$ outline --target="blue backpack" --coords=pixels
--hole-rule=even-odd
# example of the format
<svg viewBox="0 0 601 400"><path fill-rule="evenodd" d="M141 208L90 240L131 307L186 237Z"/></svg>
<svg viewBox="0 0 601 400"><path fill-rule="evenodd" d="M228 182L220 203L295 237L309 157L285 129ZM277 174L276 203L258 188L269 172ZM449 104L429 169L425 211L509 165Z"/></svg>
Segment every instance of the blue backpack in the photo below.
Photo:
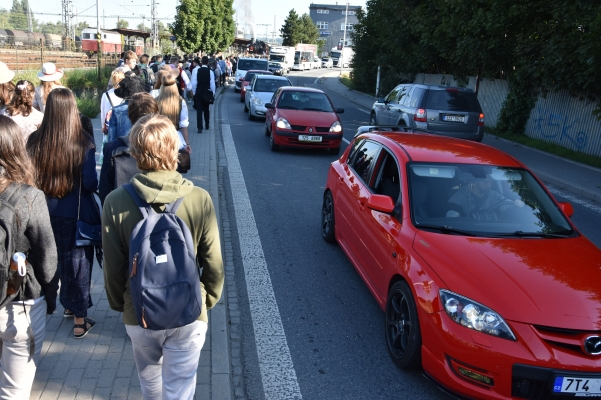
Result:
<svg viewBox="0 0 601 400"><path fill-rule="evenodd" d="M145 329L158 330L170 329L185 326L195 321L200 315L202 308L202 301L200 285L200 270L196 262L194 244L188 227L175 213L183 201L183 197L165 205L164 213L156 213L152 207L140 197L130 183L123 186L129 193L139 208L144 218L132 230L129 250L130 258L129 266L130 284L134 308L139 325Z"/></svg>

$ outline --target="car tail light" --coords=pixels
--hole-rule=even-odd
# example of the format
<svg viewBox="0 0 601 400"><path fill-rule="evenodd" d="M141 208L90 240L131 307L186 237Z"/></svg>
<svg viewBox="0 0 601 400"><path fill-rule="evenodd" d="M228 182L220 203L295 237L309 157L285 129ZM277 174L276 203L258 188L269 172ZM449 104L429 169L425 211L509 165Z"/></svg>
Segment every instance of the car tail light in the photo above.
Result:
<svg viewBox="0 0 601 400"><path fill-rule="evenodd" d="M460 377L473 383L488 386L494 386L494 379L485 371L478 368L466 365L458 362L452 358L448 357L448 361L454 372Z"/></svg>
<svg viewBox="0 0 601 400"><path fill-rule="evenodd" d="M455 88L446 88L447 91L452 92L459 92L459 89Z"/></svg>
<svg viewBox="0 0 601 400"><path fill-rule="evenodd" d="M427 122L427 114L425 109L420 109L417 109L415 114L414 117L414 121L421 122Z"/></svg>
<svg viewBox="0 0 601 400"><path fill-rule="evenodd" d="M484 114L482 113L480 113L479 116L478 126L484 126Z"/></svg>

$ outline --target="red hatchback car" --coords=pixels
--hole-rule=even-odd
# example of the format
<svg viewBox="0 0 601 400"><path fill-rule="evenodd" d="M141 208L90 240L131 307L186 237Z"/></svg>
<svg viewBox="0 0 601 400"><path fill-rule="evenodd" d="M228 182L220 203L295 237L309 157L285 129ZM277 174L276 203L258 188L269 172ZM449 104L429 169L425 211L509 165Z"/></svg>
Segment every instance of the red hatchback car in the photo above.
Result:
<svg viewBox="0 0 601 400"><path fill-rule="evenodd" d="M601 397L601 251L578 231L570 220L573 210L569 203L558 203L532 172L514 158L496 149L477 143L422 133L369 132L358 135L342 156L330 166L323 199L321 235L327 242L337 241L386 314L383 325L389 354L399 367L421 367L430 379L451 393L467 398L490 399L560 399L566 396Z"/></svg>
<svg viewBox="0 0 601 400"><path fill-rule="evenodd" d="M303 87L281 87L274 94L270 103L265 104L266 112L265 135L270 137L270 147L272 151L277 151L280 146L319 148L328 148L332 154L339 154L343 135L342 125L337 114L344 113L344 108L334 108L328 96L321 90Z"/></svg>
<svg viewBox="0 0 601 400"><path fill-rule="evenodd" d="M245 96L246 90L250 84L250 82L255 75L273 75L273 73L269 71L261 70L249 70L244 77L245 78L241 78L242 84L241 82L241 87L240 91L241 97L240 102L244 102L245 100Z"/></svg>

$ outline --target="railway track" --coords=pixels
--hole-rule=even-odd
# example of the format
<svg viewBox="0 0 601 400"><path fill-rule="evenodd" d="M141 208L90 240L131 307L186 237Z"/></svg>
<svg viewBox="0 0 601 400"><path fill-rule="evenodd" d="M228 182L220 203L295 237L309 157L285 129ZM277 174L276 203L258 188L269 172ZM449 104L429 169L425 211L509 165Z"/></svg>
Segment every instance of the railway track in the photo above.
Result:
<svg viewBox="0 0 601 400"><path fill-rule="evenodd" d="M0 61L6 63L9 69L16 71L32 69L40 69L44 62L51 62L57 65L58 68L64 69L75 68L96 67L98 61L97 57L88 57L85 53L79 52L49 51L45 50L19 49L0 49ZM116 56L105 56L101 61L101 66L115 65L117 60Z"/></svg>

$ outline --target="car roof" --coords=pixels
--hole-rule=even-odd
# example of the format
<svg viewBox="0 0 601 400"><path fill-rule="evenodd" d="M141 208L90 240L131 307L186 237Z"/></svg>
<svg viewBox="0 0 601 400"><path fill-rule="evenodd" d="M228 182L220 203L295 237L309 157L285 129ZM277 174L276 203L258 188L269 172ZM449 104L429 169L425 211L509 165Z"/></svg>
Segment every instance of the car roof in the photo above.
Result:
<svg viewBox="0 0 601 400"><path fill-rule="evenodd" d="M444 90L451 89L454 91L468 92L472 93L474 92L471 88L440 85L431 84L409 83L406 83L397 85L398 86L402 85L418 87L429 89Z"/></svg>
<svg viewBox="0 0 601 400"><path fill-rule="evenodd" d="M272 73L266 70L247 70L247 73L263 73L270 74Z"/></svg>
<svg viewBox="0 0 601 400"><path fill-rule="evenodd" d="M389 146L395 144L399 145L413 162L431 162L477 164L505 166L512 167L524 167L518 161L509 155L499 150L484 144L472 141L441 136L424 132L399 132L384 131L364 133L360 137L369 137Z"/></svg>
<svg viewBox="0 0 601 400"><path fill-rule="evenodd" d="M265 79L274 80L281 80L288 81L288 78L282 76L272 75L257 75L256 78L258 80L267 80Z"/></svg>
<svg viewBox="0 0 601 400"><path fill-rule="evenodd" d="M307 87L293 86L286 86L288 87L283 87L281 88L282 92L287 91L298 91L314 93L322 93L326 94L321 90Z"/></svg>

